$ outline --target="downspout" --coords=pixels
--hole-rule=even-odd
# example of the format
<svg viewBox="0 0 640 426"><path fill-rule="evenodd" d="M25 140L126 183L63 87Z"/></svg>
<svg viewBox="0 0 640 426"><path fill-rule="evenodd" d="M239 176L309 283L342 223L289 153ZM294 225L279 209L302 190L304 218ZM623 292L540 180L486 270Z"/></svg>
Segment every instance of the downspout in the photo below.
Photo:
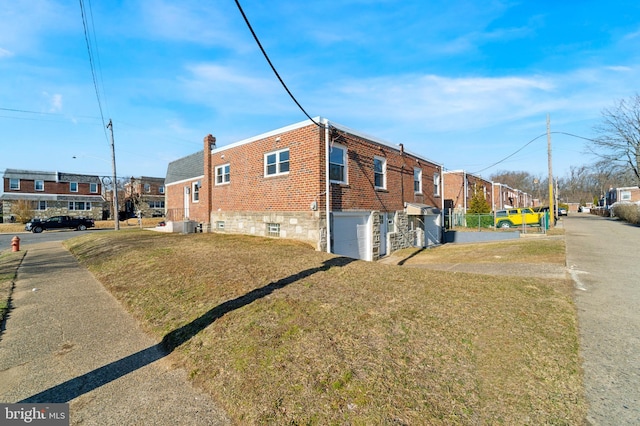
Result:
<svg viewBox="0 0 640 426"><path fill-rule="evenodd" d="M326 201L325 205L326 213L326 249L327 253L331 253L331 228L330 211L331 213L330 204L331 200L330 195L330 171L329 160L330 156L329 125L329 120L324 118L325 140L325 192L326 196L325 197Z"/></svg>
<svg viewBox="0 0 640 426"><path fill-rule="evenodd" d="M440 165L439 170L440 191L439 193L441 201L441 216L440 239L440 243L443 244L445 239L444 237L446 229L445 226L445 214L446 216L445 207L445 203L444 172L444 165Z"/></svg>
<svg viewBox="0 0 640 426"><path fill-rule="evenodd" d="M464 188L464 192L463 196L464 200L464 212L466 215L467 211L467 202L468 192L468 188L467 175L465 170L463 173L463 177L464 181L463 184Z"/></svg>

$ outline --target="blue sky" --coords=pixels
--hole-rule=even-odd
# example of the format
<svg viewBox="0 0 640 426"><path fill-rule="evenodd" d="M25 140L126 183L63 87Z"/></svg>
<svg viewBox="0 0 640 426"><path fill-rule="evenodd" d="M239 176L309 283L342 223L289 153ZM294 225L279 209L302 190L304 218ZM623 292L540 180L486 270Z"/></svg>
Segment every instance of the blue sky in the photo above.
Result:
<svg viewBox="0 0 640 426"><path fill-rule="evenodd" d="M320 116L395 144L456 170L461 169L487 176L499 170L527 171L543 177L547 172L547 142L543 136L506 161L488 168L546 131L546 115L551 115L551 130L592 138L603 109L636 93L640 79L640 1L538 1L326 0L321 2L244 0L240 2L269 56L293 94L311 116ZM118 176L164 176L169 162L202 149L202 137L212 132L220 146L307 119L282 88L257 47L233 0L218 1L184 0L84 1L104 120L113 119ZM0 170L15 168L111 175L109 138L102 120L92 76L78 0L15 0L0 2ZM571 167L592 163L582 139L556 133L552 135L554 176L563 176Z"/></svg>

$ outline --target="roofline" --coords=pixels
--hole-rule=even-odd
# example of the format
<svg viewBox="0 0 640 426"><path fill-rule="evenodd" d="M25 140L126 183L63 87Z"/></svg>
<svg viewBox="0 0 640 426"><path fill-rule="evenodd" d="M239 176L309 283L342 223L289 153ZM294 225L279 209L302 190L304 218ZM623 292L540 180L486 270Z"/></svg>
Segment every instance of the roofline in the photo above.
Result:
<svg viewBox="0 0 640 426"><path fill-rule="evenodd" d="M192 178L188 178L177 181L175 181L168 183L165 184L165 187L171 186L200 179L204 179L205 175L203 173L203 175L191 177Z"/></svg>
<svg viewBox="0 0 640 426"><path fill-rule="evenodd" d="M287 132L312 125L316 125L321 124L325 126L333 127L353 135L376 143L382 145L400 152L402 150L406 153L416 158L440 167L441 169L445 168L443 164L400 147L401 144L394 144L384 140L365 133L331 121L320 116L317 116L312 119L309 119L273 130L248 138L228 144L224 146L218 147L210 151L211 154L218 153L259 140L278 135Z"/></svg>

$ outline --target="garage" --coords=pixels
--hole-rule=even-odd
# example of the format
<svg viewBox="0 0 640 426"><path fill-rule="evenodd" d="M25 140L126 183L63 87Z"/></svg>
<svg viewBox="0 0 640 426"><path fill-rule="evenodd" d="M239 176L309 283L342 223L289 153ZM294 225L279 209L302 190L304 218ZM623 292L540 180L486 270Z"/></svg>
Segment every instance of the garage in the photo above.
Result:
<svg viewBox="0 0 640 426"><path fill-rule="evenodd" d="M371 260L371 255L372 251L371 244L371 237L370 216L370 212L333 212L332 217L332 253L353 258L364 260Z"/></svg>

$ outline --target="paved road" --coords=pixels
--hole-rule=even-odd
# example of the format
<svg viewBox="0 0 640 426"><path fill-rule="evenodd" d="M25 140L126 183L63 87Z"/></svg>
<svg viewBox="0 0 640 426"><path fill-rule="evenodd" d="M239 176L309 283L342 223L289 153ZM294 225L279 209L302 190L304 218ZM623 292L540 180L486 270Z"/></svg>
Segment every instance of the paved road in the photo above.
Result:
<svg viewBox="0 0 640 426"><path fill-rule="evenodd" d="M628 225L616 220L585 214L575 214L563 219L566 234L567 254L567 264L576 283L576 301L580 329L581 347L585 377L586 396L589 404L588 420L591 425L640 425L640 227Z"/></svg>
<svg viewBox="0 0 640 426"><path fill-rule="evenodd" d="M81 235L85 232L108 232L112 230L108 229L91 229L86 231L64 230L48 231L38 234L28 232L10 233L0 233L0 251L12 248L11 247L11 241L14 236L18 236L21 241L21 246L39 243L57 241L61 241Z"/></svg>
<svg viewBox="0 0 640 426"><path fill-rule="evenodd" d="M81 267L59 241L25 245L26 256L18 270L10 315L0 339L0 402L43 403L70 403L71 425L225 425L231 422L209 396L194 388L187 380L187 372L171 364L170 357L150 338L144 333L122 307L85 268Z"/></svg>

